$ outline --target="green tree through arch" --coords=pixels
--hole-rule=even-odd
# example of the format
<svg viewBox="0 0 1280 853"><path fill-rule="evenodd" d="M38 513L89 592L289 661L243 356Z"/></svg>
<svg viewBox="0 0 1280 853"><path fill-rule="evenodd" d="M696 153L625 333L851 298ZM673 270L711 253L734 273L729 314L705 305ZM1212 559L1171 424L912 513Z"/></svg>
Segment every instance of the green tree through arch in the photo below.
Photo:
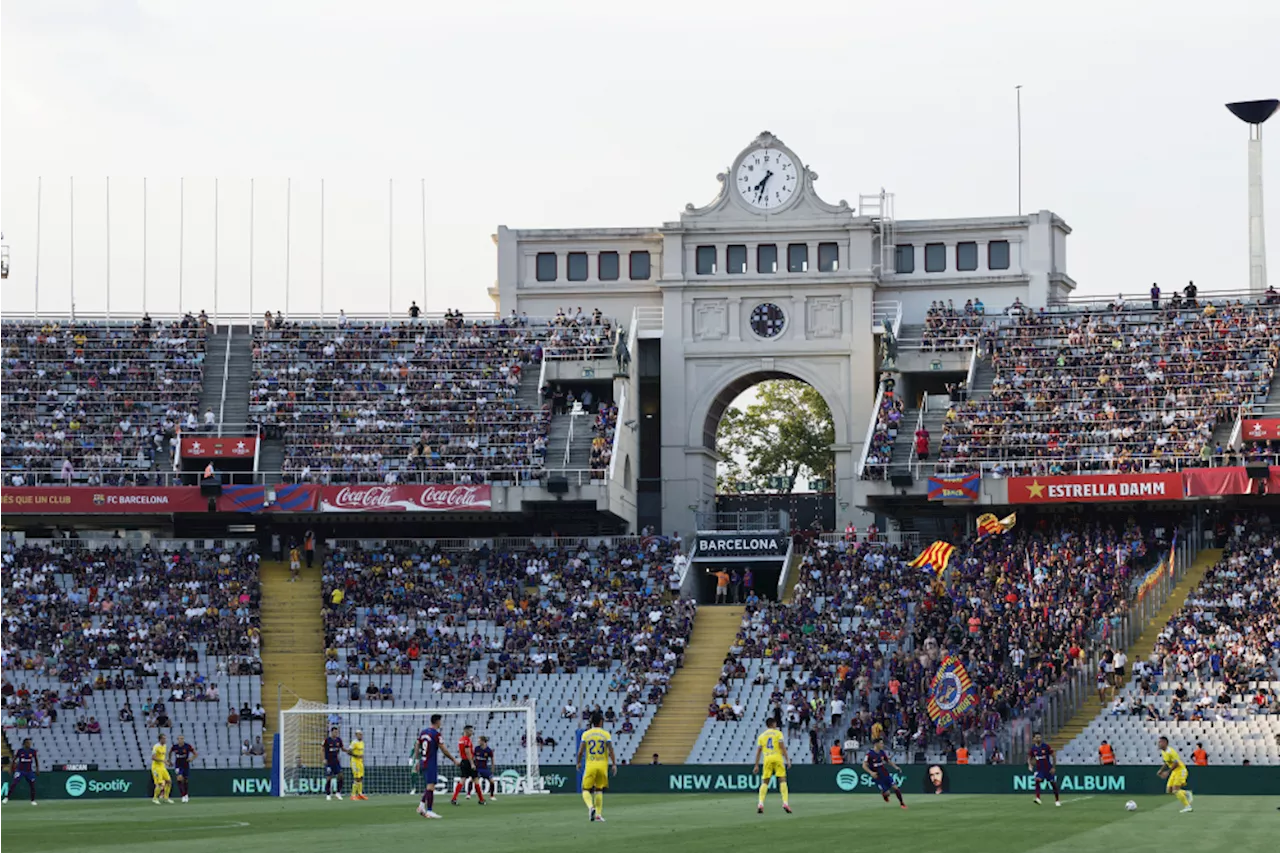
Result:
<svg viewBox="0 0 1280 853"><path fill-rule="evenodd" d="M768 380L753 387L754 399L741 408L738 404L752 395L745 395L725 410L717 428L717 449L724 458L717 469L717 491L722 493L807 491L810 479L823 479L830 483L834 478L834 425L830 409L821 395L807 383L797 380Z"/></svg>

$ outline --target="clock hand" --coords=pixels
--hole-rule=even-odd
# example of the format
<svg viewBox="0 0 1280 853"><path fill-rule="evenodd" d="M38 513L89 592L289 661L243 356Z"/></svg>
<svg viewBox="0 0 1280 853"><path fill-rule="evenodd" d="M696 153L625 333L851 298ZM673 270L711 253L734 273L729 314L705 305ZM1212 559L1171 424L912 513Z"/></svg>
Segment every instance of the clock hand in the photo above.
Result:
<svg viewBox="0 0 1280 853"><path fill-rule="evenodd" d="M772 171L767 171L761 181L757 186L757 201L763 198L766 188L768 180L772 175Z"/></svg>

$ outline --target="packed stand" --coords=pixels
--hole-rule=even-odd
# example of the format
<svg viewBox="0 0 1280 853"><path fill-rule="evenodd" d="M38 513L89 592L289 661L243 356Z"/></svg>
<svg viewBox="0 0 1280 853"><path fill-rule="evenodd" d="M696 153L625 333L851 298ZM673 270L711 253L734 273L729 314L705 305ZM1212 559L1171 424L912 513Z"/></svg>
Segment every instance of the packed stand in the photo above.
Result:
<svg viewBox="0 0 1280 853"><path fill-rule="evenodd" d="M179 427L197 427L206 342L206 319L203 315L172 322L153 322L148 315L135 323L93 323L70 321L3 323L3 383L0 437L5 485L149 485L171 468Z"/></svg>
<svg viewBox="0 0 1280 853"><path fill-rule="evenodd" d="M876 413L875 423L862 474L862 479L871 480L885 480L888 476L888 469L904 412L902 400L894 392L896 382L889 373L881 376L881 387L883 391L880 398L880 405Z"/></svg>
<svg viewBox="0 0 1280 853"><path fill-rule="evenodd" d="M611 462L617 425L618 411L617 405L611 402L601 402L594 420L590 458L590 467L592 479L597 480L605 479L608 475Z"/></svg>
<svg viewBox="0 0 1280 853"><path fill-rule="evenodd" d="M1236 303L1187 310L1184 303L1157 310L1115 304L1105 311L1054 312L1010 311L1010 321L985 333L981 348L995 373L990 396L951 403L943 424L942 468L961 472L976 467L996 475L1048 475L1099 472L1159 472L1212 463L1215 447L1211 439L1218 423L1234 421L1240 406L1268 394L1280 346L1276 305Z"/></svg>
<svg viewBox="0 0 1280 853"><path fill-rule="evenodd" d="M594 309L589 315L579 307L572 311L566 311L562 308L558 308L545 347L545 353L548 358L559 359L584 360L611 359L614 355L615 331L612 322L604 317L599 309Z"/></svg>
<svg viewBox="0 0 1280 853"><path fill-rule="evenodd" d="M926 314L921 344L924 351L952 351L972 349L976 345L986 319L985 306L980 298L967 300L961 309L956 310L953 300L947 300L945 304L940 300L932 302Z"/></svg>
<svg viewBox="0 0 1280 853"><path fill-rule="evenodd" d="M283 434L286 444L283 478L286 482L476 483L529 480L541 475L550 410L520 392L523 373L538 369L551 328L518 317L498 322L467 321L460 312L451 312L444 321L351 322L341 317L336 325L301 325L274 318L255 331L253 348L254 376L250 394L251 416L271 433Z"/></svg>
<svg viewBox="0 0 1280 853"><path fill-rule="evenodd" d="M97 762L109 767L136 765L158 731L186 735L210 761L204 766L262 766L240 755L241 740L262 735L258 559L250 546L205 549L188 542L175 549L104 547L92 550L73 540L19 544L11 538L4 553L3 660L5 727L11 741L31 736L47 761Z"/></svg>
<svg viewBox="0 0 1280 853"><path fill-rule="evenodd" d="M620 734L634 734L633 749L682 661L697 605L673 597L677 550L674 543L652 537L645 539L506 552L485 549L464 553L443 551L424 542L367 550L355 547L331 548L324 564L326 669L331 678L331 694L344 702L403 702L413 705L507 702L511 695L534 695L539 704L538 727L559 733L564 700L584 695L617 718Z"/></svg>

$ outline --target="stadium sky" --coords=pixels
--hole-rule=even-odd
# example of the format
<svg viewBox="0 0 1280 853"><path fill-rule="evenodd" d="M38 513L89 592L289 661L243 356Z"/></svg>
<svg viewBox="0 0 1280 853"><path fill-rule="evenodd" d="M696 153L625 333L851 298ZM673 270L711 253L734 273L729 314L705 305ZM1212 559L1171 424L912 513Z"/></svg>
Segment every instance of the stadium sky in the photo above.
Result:
<svg viewBox="0 0 1280 853"><path fill-rule="evenodd" d="M37 176L44 176L40 272L41 308L64 311L70 302L69 176L75 175L75 286L81 312L106 308L106 175L111 175L110 299L117 314L142 307L142 176L148 176L147 305L154 312L178 309L179 175L186 177L182 294L185 309L213 308L213 179L220 175L219 304L223 311L248 310L249 176L256 176L254 309L285 305L285 177L293 177L289 307L319 310L319 178L326 178L325 307L381 311L388 305L388 177L395 177L393 304L397 313L424 293L420 179L426 178L428 309L485 310L496 270L491 235L499 223L514 227L645 226L676 219L686 202L705 203L717 191L715 176L762 129L772 130L821 176L817 190L832 202L885 188L896 194L898 218L999 215L1016 212L1015 85L1023 85L1024 210L1052 209L1073 227L1067 267L1084 292L1144 291L1155 280L1168 289L1194 278L1203 290L1244 286L1246 279L1246 129L1223 108L1224 101L1280 96L1273 41L1280 24L1278 4L1223 0L1208 7L1166 2L808 2L492 2L481 4L306 0L6 0L0 13L1 224L12 253L12 272L2 291L5 310L30 310L35 270ZM1272 280L1280 279L1280 141L1269 146Z"/></svg>

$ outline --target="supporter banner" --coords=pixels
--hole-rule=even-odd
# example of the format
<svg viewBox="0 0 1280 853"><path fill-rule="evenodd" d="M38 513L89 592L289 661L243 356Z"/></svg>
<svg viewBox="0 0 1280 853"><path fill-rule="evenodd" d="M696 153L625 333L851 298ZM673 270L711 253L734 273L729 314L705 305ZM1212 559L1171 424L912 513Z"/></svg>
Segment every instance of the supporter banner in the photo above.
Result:
<svg viewBox="0 0 1280 853"><path fill-rule="evenodd" d="M1170 500L1180 500L1184 498L1182 474L1175 473L1159 474L1113 474L1031 477L1011 477L1008 481L1008 500L1011 504L1034 503L1055 503Z"/></svg>
<svg viewBox="0 0 1280 853"><path fill-rule="evenodd" d="M183 458L200 459L228 458L239 459L250 459L254 457L257 447L257 437L203 437L181 438L180 454Z"/></svg>
<svg viewBox="0 0 1280 853"><path fill-rule="evenodd" d="M466 512L487 511L491 509L491 487L486 485L374 486L321 487L320 509L325 512Z"/></svg>
<svg viewBox="0 0 1280 853"><path fill-rule="evenodd" d="M1249 494L1252 488L1245 467L1233 467L1189 469L1183 472L1185 493L1189 497L1234 495Z"/></svg>
<svg viewBox="0 0 1280 853"><path fill-rule="evenodd" d="M978 501L981 478L979 472L961 475L939 475L931 476L928 481L928 500L933 501Z"/></svg>
<svg viewBox="0 0 1280 853"><path fill-rule="evenodd" d="M320 487L313 485L297 485L281 484L271 487L274 498L271 503L267 503L267 487L260 485L242 485L224 486L217 505L218 510L224 512L313 512L318 509L319 503Z"/></svg>
<svg viewBox="0 0 1280 853"><path fill-rule="evenodd" d="M744 533L700 533L696 535L697 558L724 557L778 557L785 556L789 542L788 537L780 532L768 532Z"/></svg>
<svg viewBox="0 0 1280 853"><path fill-rule="evenodd" d="M149 799L153 796L150 772L133 770L108 771L96 770L75 772L43 772L37 775L37 800ZM212 770L200 769L193 772L190 781L190 796L195 797L228 796L266 796L271 794L271 780L269 771L258 768ZM26 782L21 782L14 788L9 774L5 774L3 794L7 796L12 788L14 797L25 797L27 792Z"/></svg>
<svg viewBox="0 0 1280 853"><path fill-rule="evenodd" d="M1242 423L1241 437L1243 441L1257 441L1280 440L1280 418L1267 418L1263 419L1245 419Z"/></svg>
<svg viewBox="0 0 1280 853"><path fill-rule="evenodd" d="M0 497L0 512L20 514L163 514L185 512L207 512L207 500L201 496L199 487L142 487L120 488L70 487L13 487L4 489Z"/></svg>

